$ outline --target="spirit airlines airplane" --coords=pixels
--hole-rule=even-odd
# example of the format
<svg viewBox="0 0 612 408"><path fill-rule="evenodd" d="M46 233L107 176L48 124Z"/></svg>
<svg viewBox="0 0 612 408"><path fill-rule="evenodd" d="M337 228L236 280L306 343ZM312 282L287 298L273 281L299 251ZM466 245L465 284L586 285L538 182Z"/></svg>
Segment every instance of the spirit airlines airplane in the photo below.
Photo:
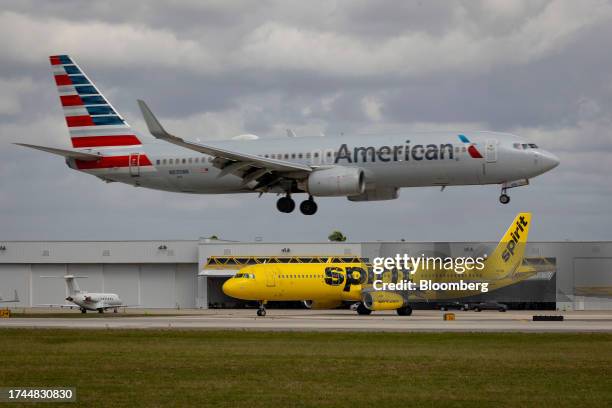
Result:
<svg viewBox="0 0 612 408"><path fill-rule="evenodd" d="M532 267L522 268L525 247L531 222L531 213L520 213L509 227L496 248L484 261L484 267L479 270L474 268L459 274L452 270L419 267L414 269L413 275L410 271L392 270L376 276L369 264L359 263L259 264L244 267L236 275L225 282L221 290L227 295L239 299L259 302L258 316L266 316L265 305L268 301L305 301L307 306L317 309L335 308L346 302L358 303L357 310L358 314L369 314L373 311L382 310L396 310L399 315L409 315L413 312L410 303L418 299L428 301L466 297L480 294L481 290L474 287L486 285L488 292L517 283L537 273ZM387 285L385 290L377 280L391 284L404 283L409 280L417 284L422 280L448 284L463 281L465 285L472 283L473 289L457 290L396 290Z"/></svg>
<svg viewBox="0 0 612 408"><path fill-rule="evenodd" d="M501 188L500 202L509 203L508 189L528 184L530 179L556 167L560 161L554 155L519 137L510 134L487 132L427 132L388 136L347 136L306 138L260 139L253 135L241 135L232 140L198 143L168 134L142 100L138 102L150 132L157 140L138 136L78 65L67 54L49 57L73 147L66 149L18 143L24 146L63 156L70 168L93 175L107 182L123 182L131 185L167 191L198 194L253 193L274 193L283 195L277 202L278 211L289 213L296 209L292 194L305 193L309 197L300 204L302 214L313 215L318 209L313 197L346 197L351 201L372 201L396 199L400 188L409 187L500 184Z"/></svg>
<svg viewBox="0 0 612 408"><path fill-rule="evenodd" d="M113 309L116 314L118 308L133 307L124 304L117 294L111 293L90 293L80 289L76 281L76 276L72 275L65 275L64 277L68 291L68 296L64 299L78 306L83 314L88 310L102 313L107 309ZM45 304L37 306L51 306L68 307L72 308L72 306L64 304L60 305ZM42 276L45 277L51 277L55 278L55 276Z"/></svg>

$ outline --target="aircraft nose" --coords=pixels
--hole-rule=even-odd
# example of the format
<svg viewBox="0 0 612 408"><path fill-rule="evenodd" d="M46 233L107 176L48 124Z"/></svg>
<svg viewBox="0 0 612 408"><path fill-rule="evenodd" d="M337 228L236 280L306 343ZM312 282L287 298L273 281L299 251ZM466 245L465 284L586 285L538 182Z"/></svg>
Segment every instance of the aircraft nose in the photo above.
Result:
<svg viewBox="0 0 612 408"><path fill-rule="evenodd" d="M560 161L558 157L553 154L549 152L546 151L541 153L540 161L544 171L548 171L551 170L559 165Z"/></svg>
<svg viewBox="0 0 612 408"><path fill-rule="evenodd" d="M223 293L230 297L239 298L239 296L237 296L239 291L238 284L235 279L231 278L229 279L223 283L222 288Z"/></svg>

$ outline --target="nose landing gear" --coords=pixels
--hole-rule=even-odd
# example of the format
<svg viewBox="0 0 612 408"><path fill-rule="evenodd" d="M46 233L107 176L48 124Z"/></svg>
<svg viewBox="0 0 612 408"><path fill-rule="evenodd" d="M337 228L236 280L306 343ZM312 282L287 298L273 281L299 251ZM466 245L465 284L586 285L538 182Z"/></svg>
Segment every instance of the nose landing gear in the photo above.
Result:
<svg viewBox="0 0 612 408"><path fill-rule="evenodd" d="M257 316L261 317L265 317L266 315L266 311L264 302L262 301L263 302L259 302L259 307L257 311Z"/></svg>
<svg viewBox="0 0 612 408"><path fill-rule="evenodd" d="M510 198L506 193L506 188L502 189L502 192L499 198L500 203L504 204L508 204L510 202Z"/></svg>
<svg viewBox="0 0 612 408"><path fill-rule="evenodd" d="M499 198L500 203L504 204L508 204L510 202L510 198L507 192L508 189L523 186L529 185L529 180L527 179L520 179L522 180L518 180L507 182L505 182L501 184L501 194Z"/></svg>

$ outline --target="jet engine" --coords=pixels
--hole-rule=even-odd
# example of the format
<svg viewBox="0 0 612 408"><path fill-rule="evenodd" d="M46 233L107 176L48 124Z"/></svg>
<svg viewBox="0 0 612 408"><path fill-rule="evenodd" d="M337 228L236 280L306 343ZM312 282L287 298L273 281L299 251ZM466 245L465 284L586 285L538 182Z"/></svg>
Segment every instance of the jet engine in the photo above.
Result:
<svg viewBox="0 0 612 408"><path fill-rule="evenodd" d="M310 309L318 310L327 309L334 309L340 306L343 303L340 301L325 301L307 300L303 301L303 302L306 307Z"/></svg>
<svg viewBox="0 0 612 408"><path fill-rule="evenodd" d="M362 194L365 188L365 177L362 169L354 167L349 167L337 166L335 167L313 171L309 176L306 183L306 190L311 194L315 196L353 196Z"/></svg>
<svg viewBox="0 0 612 408"><path fill-rule="evenodd" d="M367 309L375 311L386 310L395 310L403 308L408 305L406 299L400 294L395 292L379 291L365 292L362 297L362 303Z"/></svg>

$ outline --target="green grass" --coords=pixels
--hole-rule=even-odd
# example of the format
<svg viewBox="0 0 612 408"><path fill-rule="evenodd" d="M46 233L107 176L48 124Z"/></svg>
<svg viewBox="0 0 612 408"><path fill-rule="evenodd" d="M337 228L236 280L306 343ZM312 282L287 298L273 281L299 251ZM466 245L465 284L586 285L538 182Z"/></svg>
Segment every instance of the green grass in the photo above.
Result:
<svg viewBox="0 0 612 408"><path fill-rule="evenodd" d="M155 406L274 407L297 406L350 407L479 406L610 406L612 402L612 334L412 333L335 333L207 331L1 329L0 386L76 386L79 403L67 406Z"/></svg>

